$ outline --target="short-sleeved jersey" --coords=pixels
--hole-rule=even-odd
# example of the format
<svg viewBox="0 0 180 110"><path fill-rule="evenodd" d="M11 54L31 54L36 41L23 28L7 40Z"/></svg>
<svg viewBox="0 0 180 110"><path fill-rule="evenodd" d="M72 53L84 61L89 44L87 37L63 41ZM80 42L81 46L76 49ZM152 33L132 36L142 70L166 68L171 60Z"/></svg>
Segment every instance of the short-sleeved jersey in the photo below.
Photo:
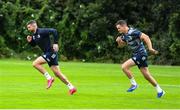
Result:
<svg viewBox="0 0 180 110"><path fill-rule="evenodd" d="M58 34L56 29L50 28L38 28L36 31L36 33L33 33L32 37L32 41L29 43L33 46L38 45L44 53L48 52L52 52L53 51L52 48L50 38L51 33L54 37L54 43L56 43L57 45L58 41Z"/></svg>
<svg viewBox="0 0 180 110"><path fill-rule="evenodd" d="M138 30L133 28L129 28L128 33L127 34L123 34L122 36L122 40L125 41L133 52L133 55L138 55L139 54L143 55L147 55L147 53L143 43L140 38L140 37L142 33L142 32Z"/></svg>

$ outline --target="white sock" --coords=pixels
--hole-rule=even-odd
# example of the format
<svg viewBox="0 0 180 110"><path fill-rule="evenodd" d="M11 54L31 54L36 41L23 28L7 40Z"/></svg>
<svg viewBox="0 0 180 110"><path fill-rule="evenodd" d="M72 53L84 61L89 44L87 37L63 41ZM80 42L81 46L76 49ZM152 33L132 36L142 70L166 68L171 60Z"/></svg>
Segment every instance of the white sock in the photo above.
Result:
<svg viewBox="0 0 180 110"><path fill-rule="evenodd" d="M67 85L69 89L73 89L75 87L71 84L67 84Z"/></svg>
<svg viewBox="0 0 180 110"><path fill-rule="evenodd" d="M156 88L157 92L159 93L163 91L159 85L157 84L155 88Z"/></svg>
<svg viewBox="0 0 180 110"><path fill-rule="evenodd" d="M46 78L48 80L52 78L47 71L45 74L44 72L44 75Z"/></svg>
<svg viewBox="0 0 180 110"><path fill-rule="evenodd" d="M136 81L135 80L133 76L130 80L131 84L133 85L137 85Z"/></svg>

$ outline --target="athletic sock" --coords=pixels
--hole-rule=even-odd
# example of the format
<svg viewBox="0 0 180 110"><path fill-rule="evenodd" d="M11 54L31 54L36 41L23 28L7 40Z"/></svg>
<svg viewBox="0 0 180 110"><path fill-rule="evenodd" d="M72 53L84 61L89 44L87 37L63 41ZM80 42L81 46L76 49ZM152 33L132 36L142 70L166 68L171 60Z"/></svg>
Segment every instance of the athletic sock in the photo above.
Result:
<svg viewBox="0 0 180 110"><path fill-rule="evenodd" d="M44 72L44 75L46 78L48 80L52 78L47 71L45 74Z"/></svg>
<svg viewBox="0 0 180 110"><path fill-rule="evenodd" d="M69 89L73 89L75 87L71 84L67 84L67 85Z"/></svg>
<svg viewBox="0 0 180 110"><path fill-rule="evenodd" d="M155 88L156 88L157 92L159 93L163 91L159 85L157 84Z"/></svg>
<svg viewBox="0 0 180 110"><path fill-rule="evenodd" d="M130 80L131 84L133 85L137 85L136 81L135 80L133 76Z"/></svg>

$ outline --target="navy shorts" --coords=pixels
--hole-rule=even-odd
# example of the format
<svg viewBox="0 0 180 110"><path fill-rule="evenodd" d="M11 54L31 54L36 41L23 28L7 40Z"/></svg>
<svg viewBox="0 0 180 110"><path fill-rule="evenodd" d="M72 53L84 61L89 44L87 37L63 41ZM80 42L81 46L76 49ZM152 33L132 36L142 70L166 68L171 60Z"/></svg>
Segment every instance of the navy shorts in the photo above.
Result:
<svg viewBox="0 0 180 110"><path fill-rule="evenodd" d="M58 56L57 52L47 52L43 55L41 56L45 59L49 66L50 67L53 65L58 65Z"/></svg>
<svg viewBox="0 0 180 110"><path fill-rule="evenodd" d="M139 68L144 67L148 67L147 60L147 55L133 55L132 59L138 67Z"/></svg>

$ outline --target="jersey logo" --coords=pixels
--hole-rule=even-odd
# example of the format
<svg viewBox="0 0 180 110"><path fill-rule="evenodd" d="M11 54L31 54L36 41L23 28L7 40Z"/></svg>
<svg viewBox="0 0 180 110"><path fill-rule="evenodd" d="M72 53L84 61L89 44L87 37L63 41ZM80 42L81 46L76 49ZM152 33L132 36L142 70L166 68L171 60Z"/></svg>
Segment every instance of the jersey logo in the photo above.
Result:
<svg viewBox="0 0 180 110"><path fill-rule="evenodd" d="M52 54L51 58L53 58L53 60L56 56L56 54Z"/></svg>
<svg viewBox="0 0 180 110"><path fill-rule="evenodd" d="M33 40L35 40L35 36L31 36L33 37Z"/></svg>
<svg viewBox="0 0 180 110"><path fill-rule="evenodd" d="M37 38L40 38L40 35L38 35Z"/></svg>
<svg viewBox="0 0 180 110"><path fill-rule="evenodd" d="M46 58L46 55L43 55L44 58Z"/></svg>
<svg viewBox="0 0 180 110"><path fill-rule="evenodd" d="M146 58L144 55L142 58L143 61L147 59Z"/></svg>

